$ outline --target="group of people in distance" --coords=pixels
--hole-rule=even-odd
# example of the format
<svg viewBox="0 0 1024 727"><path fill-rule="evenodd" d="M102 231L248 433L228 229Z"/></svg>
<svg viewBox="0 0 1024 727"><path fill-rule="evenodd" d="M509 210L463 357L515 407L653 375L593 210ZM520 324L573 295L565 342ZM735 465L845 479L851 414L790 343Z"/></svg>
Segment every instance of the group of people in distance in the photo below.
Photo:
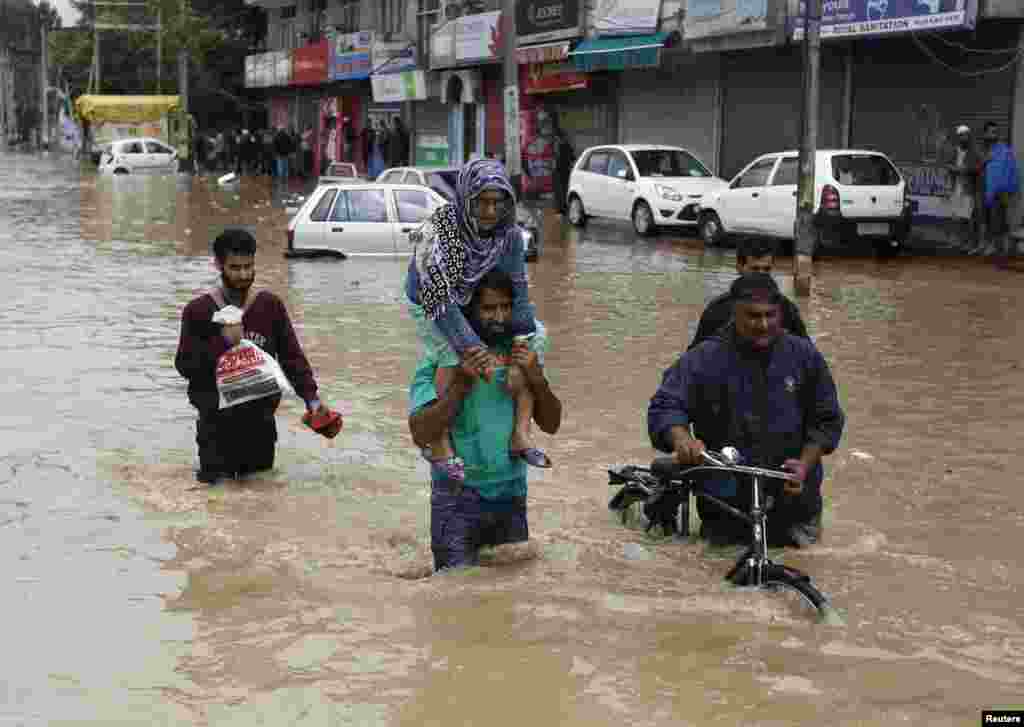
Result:
<svg viewBox="0 0 1024 727"><path fill-rule="evenodd" d="M527 541L527 480L529 467L551 468L552 459L532 442L532 423L553 436L560 428L564 408L544 373L549 337L530 300L522 236L515 222L515 193L503 166L493 159L476 159L461 169L454 201L436 210L419 229L403 292L420 341L420 355L410 383L408 424L413 440L431 466L431 545L436 570L475 565L482 547ZM775 251L758 240L741 240L737 252L738 277L727 294L712 301L703 315L695 339L665 375L648 408L648 429L652 444L684 465L700 463L702 449L736 445L749 463L783 467L798 477L779 490L770 518L781 545L806 546L820 535L822 458L837 448L845 422L829 367L808 337L797 307L783 296L771 275ZM215 377L217 359L245 337L275 357L314 417L327 411L282 301L270 292L253 290L256 241L248 232L231 228L220 235L213 245L221 285L191 301L183 311L176 367L189 383L189 399L198 412L199 480L207 484L273 467L276 436L274 417L281 396L274 396L220 410ZM739 542L750 535L711 509L701 509L702 535L715 543ZM712 483L720 498L743 509L750 492L733 478ZM222 304L232 304L245 311L241 326L220 326L211 320Z"/></svg>

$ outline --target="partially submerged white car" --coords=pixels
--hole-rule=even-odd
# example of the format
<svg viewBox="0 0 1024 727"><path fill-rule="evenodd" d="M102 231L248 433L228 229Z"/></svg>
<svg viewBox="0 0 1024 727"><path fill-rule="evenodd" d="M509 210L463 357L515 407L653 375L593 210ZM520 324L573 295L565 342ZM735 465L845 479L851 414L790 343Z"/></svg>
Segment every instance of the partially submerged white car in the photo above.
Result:
<svg viewBox="0 0 1024 727"><path fill-rule="evenodd" d="M118 175L156 173L176 173L178 169L178 156L177 151L158 139L146 137L136 137L117 140L103 147L100 156L98 168L101 173Z"/></svg>
<svg viewBox="0 0 1024 727"><path fill-rule="evenodd" d="M445 204L446 200L434 190L420 186L368 183L320 185L305 201L288 223L287 231L289 256L300 256L303 251L329 251L341 256L410 256L413 250L410 237L434 210Z"/></svg>

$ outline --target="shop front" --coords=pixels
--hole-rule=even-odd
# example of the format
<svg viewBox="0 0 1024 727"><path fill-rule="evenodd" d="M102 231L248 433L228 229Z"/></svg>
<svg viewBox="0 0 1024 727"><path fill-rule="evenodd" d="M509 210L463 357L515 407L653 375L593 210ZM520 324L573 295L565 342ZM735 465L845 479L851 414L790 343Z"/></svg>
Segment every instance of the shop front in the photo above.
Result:
<svg viewBox="0 0 1024 727"><path fill-rule="evenodd" d="M373 67L374 34L371 30L353 33L330 33L329 83L324 94L333 115L327 118L321 113L321 127L324 131L319 144L324 154L329 147L333 152L333 159L354 163L361 173L366 173L368 156L367 121L367 109L371 100L370 78Z"/></svg>
<svg viewBox="0 0 1024 727"><path fill-rule="evenodd" d="M488 104L488 93L494 93L495 84L500 84L499 54L501 49L499 33L500 12L488 12L456 18L437 28L431 36L430 67L432 71L441 71L437 90L447 115L444 133L446 137L448 164L461 165L473 156L487 154ZM500 124L503 116L498 106L499 115L490 122ZM417 118L417 128L427 129ZM430 156L435 156L438 148L435 144ZM428 118L431 112L429 108L424 111ZM418 131L418 135L435 136ZM417 150L421 145L421 140L417 138Z"/></svg>

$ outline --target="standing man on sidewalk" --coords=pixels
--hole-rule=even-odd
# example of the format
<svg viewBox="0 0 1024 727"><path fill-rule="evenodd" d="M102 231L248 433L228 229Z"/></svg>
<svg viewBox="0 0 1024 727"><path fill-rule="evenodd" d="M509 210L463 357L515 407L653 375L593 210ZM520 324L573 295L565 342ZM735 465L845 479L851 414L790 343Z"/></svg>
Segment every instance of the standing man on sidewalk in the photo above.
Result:
<svg viewBox="0 0 1024 727"><path fill-rule="evenodd" d="M956 145L947 159L946 167L953 179L953 189L951 197L954 216L963 223L962 242L965 252L970 254L982 244L979 235L979 219L981 206L979 195L979 172L980 156L970 128L966 125L961 125L956 128Z"/></svg>
<svg viewBox="0 0 1024 727"><path fill-rule="evenodd" d="M982 168L981 172L983 216L985 246L980 250L980 254L995 255L997 264L1005 264L1011 253L1010 223L1011 197L1019 192L1019 175L1015 152L1010 145L1000 141L998 125L990 121L984 126L984 149L981 160Z"/></svg>

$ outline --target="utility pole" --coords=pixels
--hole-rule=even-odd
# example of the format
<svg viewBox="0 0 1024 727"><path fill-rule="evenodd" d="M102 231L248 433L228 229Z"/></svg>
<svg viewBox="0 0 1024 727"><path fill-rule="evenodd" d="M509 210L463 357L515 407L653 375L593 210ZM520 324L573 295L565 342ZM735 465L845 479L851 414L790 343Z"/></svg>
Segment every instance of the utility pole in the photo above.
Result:
<svg viewBox="0 0 1024 727"><path fill-rule="evenodd" d="M40 40L41 44L40 65L41 95L41 123L40 132L41 136L40 149L48 149L50 141L49 118L47 98L49 84L48 79L48 31L46 21L40 17Z"/></svg>
<svg viewBox="0 0 1024 727"><path fill-rule="evenodd" d="M804 65L801 139L800 143L794 260L794 287L797 295L809 295L811 285L813 256L818 239L814 224L815 164L818 131L820 80L820 30L822 11L822 0L801 0L804 4L803 21L803 59Z"/></svg>
<svg viewBox="0 0 1024 727"><path fill-rule="evenodd" d="M518 77L516 15L516 0L503 0L501 19L503 44L504 112L505 164L513 187L519 197L522 193L521 176L520 111Z"/></svg>
<svg viewBox="0 0 1024 727"><path fill-rule="evenodd" d="M158 5L157 12L157 32L156 86L156 91L157 95L162 95L162 10Z"/></svg>
<svg viewBox="0 0 1024 727"><path fill-rule="evenodd" d="M188 9L187 0L181 0L180 7L180 13L181 17L180 22L181 40L178 52L178 94L180 98L180 106L183 112L187 114L189 107L189 75L188 53L185 41L187 36L185 32L185 27L188 17Z"/></svg>

